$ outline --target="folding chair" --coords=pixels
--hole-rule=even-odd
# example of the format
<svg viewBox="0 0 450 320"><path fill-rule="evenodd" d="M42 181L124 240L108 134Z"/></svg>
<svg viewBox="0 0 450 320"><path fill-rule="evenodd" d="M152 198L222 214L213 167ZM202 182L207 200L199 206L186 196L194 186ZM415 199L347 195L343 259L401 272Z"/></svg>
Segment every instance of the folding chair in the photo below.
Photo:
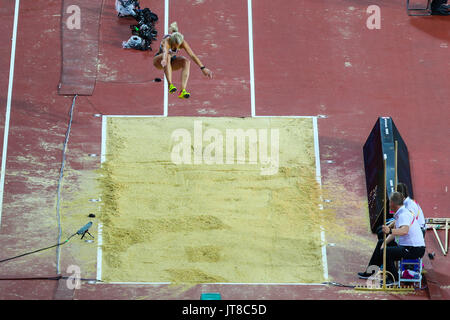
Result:
<svg viewBox="0 0 450 320"><path fill-rule="evenodd" d="M427 0L427 4L425 8L423 7L411 7L410 4L410 0L407 0L407 14L410 16L428 16L432 14L431 7L431 1L433 0Z"/></svg>
<svg viewBox="0 0 450 320"><path fill-rule="evenodd" d="M422 288L422 268L423 264L422 262L422 258L418 259L401 259L399 262L398 273L399 271L399 286L401 286L401 282L408 282L415 283L419 285L419 288ZM410 270L414 272L414 276L413 278L407 277L407 278L403 276L405 270Z"/></svg>

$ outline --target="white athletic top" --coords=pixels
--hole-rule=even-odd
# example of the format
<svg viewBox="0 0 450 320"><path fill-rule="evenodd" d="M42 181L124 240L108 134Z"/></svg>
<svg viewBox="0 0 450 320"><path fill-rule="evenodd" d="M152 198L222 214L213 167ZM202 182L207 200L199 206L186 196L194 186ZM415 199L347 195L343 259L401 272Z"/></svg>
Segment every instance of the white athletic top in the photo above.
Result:
<svg viewBox="0 0 450 320"><path fill-rule="evenodd" d="M395 224L396 228L400 228L400 227L405 225L409 226L408 234L398 237L398 244L402 246L425 247L425 243L422 231L414 213L409 210L404 206L401 206L397 211L394 216L395 220Z"/></svg>
<svg viewBox="0 0 450 320"><path fill-rule="evenodd" d="M413 200L411 198L407 197L404 201L404 204L406 208L414 213L417 220L421 228L425 228L425 220L423 212L420 206Z"/></svg>

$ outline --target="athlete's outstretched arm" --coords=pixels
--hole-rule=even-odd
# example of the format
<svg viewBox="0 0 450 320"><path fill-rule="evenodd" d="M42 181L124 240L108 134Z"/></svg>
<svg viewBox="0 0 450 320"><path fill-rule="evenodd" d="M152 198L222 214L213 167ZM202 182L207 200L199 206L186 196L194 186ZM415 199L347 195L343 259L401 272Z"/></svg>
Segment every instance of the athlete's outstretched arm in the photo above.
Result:
<svg viewBox="0 0 450 320"><path fill-rule="evenodd" d="M187 53L194 62L200 67L201 67L204 75L210 78L212 78L212 72L207 68L202 68L204 66L200 60L195 54L192 50L188 43L185 41L184 40L182 46Z"/></svg>

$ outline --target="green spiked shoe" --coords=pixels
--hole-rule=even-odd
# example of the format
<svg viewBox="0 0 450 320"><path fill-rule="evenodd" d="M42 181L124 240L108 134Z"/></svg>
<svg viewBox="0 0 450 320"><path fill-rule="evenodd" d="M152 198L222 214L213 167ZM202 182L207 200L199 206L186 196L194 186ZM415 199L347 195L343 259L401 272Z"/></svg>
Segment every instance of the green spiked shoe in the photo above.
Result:
<svg viewBox="0 0 450 320"><path fill-rule="evenodd" d="M170 84L169 87L169 93L173 93L177 91L177 88L172 84Z"/></svg>
<svg viewBox="0 0 450 320"><path fill-rule="evenodd" d="M178 97L181 99L188 99L190 97L190 93L188 92L187 92L184 88Z"/></svg>

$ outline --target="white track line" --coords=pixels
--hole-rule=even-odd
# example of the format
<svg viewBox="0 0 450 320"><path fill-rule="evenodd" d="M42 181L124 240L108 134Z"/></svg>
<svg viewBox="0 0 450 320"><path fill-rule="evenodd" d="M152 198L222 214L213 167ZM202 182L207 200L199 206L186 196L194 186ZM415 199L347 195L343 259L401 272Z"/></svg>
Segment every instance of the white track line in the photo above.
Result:
<svg viewBox="0 0 450 320"><path fill-rule="evenodd" d="M13 29L10 65L9 80L7 101L4 130L4 135L2 157L1 167L0 186L0 227L1 225L1 221L3 205L4 190L6 169L7 149L8 143L9 127L11 107L12 96L14 75L15 57L16 48L17 32L18 24L19 10L20 0L15 0L15 8Z"/></svg>
<svg viewBox="0 0 450 320"><path fill-rule="evenodd" d="M321 188L322 186L321 176L320 153L319 145L318 124L317 117L314 117L313 120L314 142L315 156L316 176L316 180ZM325 280L328 280L329 276L328 275L327 254L326 249L326 241L324 228L321 225L321 231L322 253L323 275ZM322 205L320 209L323 209Z"/></svg>
<svg viewBox="0 0 450 320"><path fill-rule="evenodd" d="M254 71L254 67L253 44L253 33L252 10L252 0L248 0L248 26L249 48L249 53L250 75L250 82L251 104L251 114L253 118L256 114L255 107L255 90Z"/></svg>
<svg viewBox="0 0 450 320"><path fill-rule="evenodd" d="M163 115L166 116L168 115L168 83L166 78L164 75L164 110ZM165 0L165 8L164 27L164 35L167 35L168 33L169 17L169 0Z"/></svg>
<svg viewBox="0 0 450 320"><path fill-rule="evenodd" d="M314 142L315 156L316 176L316 180L321 188L322 185L321 176L320 154L319 145L318 127L318 124L317 117L313 117L313 122Z"/></svg>

